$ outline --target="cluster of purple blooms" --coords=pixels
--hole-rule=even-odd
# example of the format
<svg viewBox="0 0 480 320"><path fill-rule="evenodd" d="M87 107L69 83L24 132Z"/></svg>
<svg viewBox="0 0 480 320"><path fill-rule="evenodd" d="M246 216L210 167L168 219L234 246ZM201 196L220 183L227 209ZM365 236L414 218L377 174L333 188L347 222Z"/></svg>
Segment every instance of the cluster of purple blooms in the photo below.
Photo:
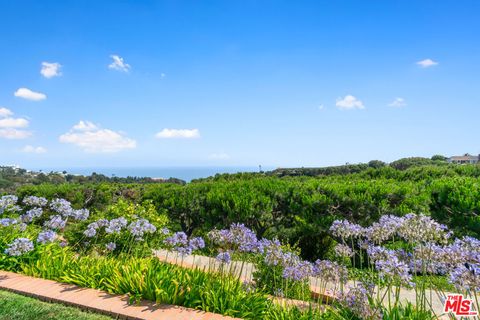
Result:
<svg viewBox="0 0 480 320"><path fill-rule="evenodd" d="M394 238L397 232L401 226L403 222L403 218L391 215L386 215L381 217L379 221L374 223L367 228L363 229L363 234L368 241L376 244L380 244L390 239Z"/></svg>
<svg viewBox="0 0 480 320"><path fill-rule="evenodd" d="M110 220L108 224L105 228L105 232L109 234L120 234L123 228L124 228L127 226L128 222L124 217L120 217L118 218L117 218Z"/></svg>
<svg viewBox="0 0 480 320"><path fill-rule="evenodd" d="M175 232L173 235L165 239L164 242L167 246L169 246L173 248L183 247L187 246L188 242L188 237L185 232Z"/></svg>
<svg viewBox="0 0 480 320"><path fill-rule="evenodd" d="M271 240L265 239L259 240L258 252L264 255L264 262L267 266L274 267L282 267L282 275L284 279L295 281L305 281L311 276L315 276L316 271L315 266L311 262L302 260L296 253L284 249L282 245L278 239Z"/></svg>
<svg viewBox="0 0 480 320"><path fill-rule="evenodd" d="M48 201L46 198L34 196L28 196L23 199L23 204L30 207L43 207L47 206L48 202Z"/></svg>
<svg viewBox="0 0 480 320"><path fill-rule="evenodd" d="M428 243L437 243L446 244L451 236L452 234L445 225L440 224L434 220L427 216L423 215L408 214L403 217L403 222L399 227L397 232L399 236L409 243L413 244Z"/></svg>
<svg viewBox="0 0 480 320"><path fill-rule="evenodd" d="M312 272L314 277L320 278L323 282L342 283L346 283L348 279L348 271L346 267L335 262L328 260L316 260L313 266Z"/></svg>
<svg viewBox="0 0 480 320"><path fill-rule="evenodd" d="M412 285L412 274L448 274L451 283L459 289L480 291L480 240L470 237L465 237L461 239L455 239L452 244L450 239L452 234L447 227L424 215L408 214L403 217L398 217L390 215L383 216L379 221L366 228L357 225L344 220L336 220L330 229L332 235L347 243L351 242L355 245L349 250L342 244L337 245L336 251L339 256L348 256L358 249L366 249L370 263L374 265L380 276L386 279L397 279L404 285ZM410 244L413 249L408 252L402 249L394 250L388 249L380 245L389 241L402 240Z"/></svg>
<svg viewBox="0 0 480 320"><path fill-rule="evenodd" d="M65 217L66 217L70 216L73 209L70 202L64 199L56 198L50 202L50 208L54 211L60 214Z"/></svg>
<svg viewBox="0 0 480 320"><path fill-rule="evenodd" d="M47 228L55 230L60 229L64 229L66 225L66 222L61 215L52 215L49 220L45 221L44 226Z"/></svg>
<svg viewBox="0 0 480 320"><path fill-rule="evenodd" d="M356 238L363 235L365 230L364 229L364 228L359 225L352 223L351 223L347 220L335 220L332 224L330 228L330 233L336 237L343 239Z"/></svg>
<svg viewBox="0 0 480 320"><path fill-rule="evenodd" d="M33 242L30 239L26 238L17 238L10 244L8 244L8 248L6 250L5 248L5 253L11 256L20 256L33 250L34 248Z"/></svg>
<svg viewBox="0 0 480 320"><path fill-rule="evenodd" d="M365 228L359 225L350 222L346 220L335 220L330 228L330 233L334 236L344 241L354 239L365 239L374 244L381 244L396 237L404 240L412 244L432 242L439 243L447 243L452 233L448 231L447 227L424 215L417 215L412 213L401 217L390 215L382 216L379 221L374 223L369 227Z"/></svg>
<svg viewBox="0 0 480 320"><path fill-rule="evenodd" d="M455 287L459 290L473 292L480 292L480 264L470 264L466 263L466 264L457 266L450 272L449 277L450 282L455 285Z"/></svg>
<svg viewBox="0 0 480 320"><path fill-rule="evenodd" d="M279 240L277 239L270 240L266 239L262 239L259 243L259 252L264 254L264 261L266 265L271 266L275 266L286 265L289 257L285 253Z"/></svg>
<svg viewBox="0 0 480 320"><path fill-rule="evenodd" d="M0 226L6 227L17 224L19 222L15 219L11 218L4 218L0 219Z"/></svg>
<svg viewBox="0 0 480 320"><path fill-rule="evenodd" d="M215 229L209 232L208 237L214 244L224 248L241 252L254 252L258 247L258 241L255 233L243 224L238 224L234 223L227 229L217 230Z"/></svg>
<svg viewBox="0 0 480 320"><path fill-rule="evenodd" d="M82 209L76 210L72 208L70 203L66 200L57 198L51 201L49 208L57 214L51 216L44 223L45 230L40 233L39 243L46 243L48 242L44 236L49 235L49 231L62 229L65 228L68 218L70 217L76 220L86 220L89 216L89 211L86 209ZM6 227L8 226L17 225L18 230L23 231L27 228L27 224L31 223L35 220L43 216L44 212L47 208L48 202L46 198L34 196L28 196L23 199L22 203L28 210L21 214L16 218L4 218L0 220L0 226ZM22 213L22 208L17 205L18 197L11 195L0 197L0 213L7 211L10 213Z"/></svg>
<svg viewBox="0 0 480 320"><path fill-rule="evenodd" d="M128 227L128 229L133 236L138 240L144 239L143 238L144 234L148 233L152 234L156 232L156 227L147 220L141 218L130 223Z"/></svg>
<svg viewBox="0 0 480 320"><path fill-rule="evenodd" d="M77 210L73 208L72 207L70 202L64 199L60 199L59 198L52 200L50 204L50 208L55 212L67 219L70 217L74 219L75 220L82 221L87 220L90 214L88 209L79 209Z"/></svg>
<svg viewBox="0 0 480 320"><path fill-rule="evenodd" d="M21 211L21 207L17 205L18 199L19 198L13 195L6 195L1 197L0 198L0 214L4 213L5 212L17 212Z"/></svg>
<svg viewBox="0 0 480 320"><path fill-rule="evenodd" d="M45 230L39 233L36 241L39 243L44 244L50 243L54 241L56 241L55 240L57 236L56 232L55 232L51 230Z"/></svg>
<svg viewBox="0 0 480 320"><path fill-rule="evenodd" d="M89 210L87 209L76 209L78 210L73 210L71 213L71 217L76 220L80 221L84 221L87 220L90 214Z"/></svg>
<svg viewBox="0 0 480 320"><path fill-rule="evenodd" d="M110 242L106 244L105 247L107 251L114 251L116 248L116 244L114 242Z"/></svg>
<svg viewBox="0 0 480 320"><path fill-rule="evenodd" d="M88 224L87 229L82 233L88 238L94 238L103 227L106 234L120 234L124 230L128 230L130 234L134 236L136 241L142 241L145 234L152 234L156 232L156 227L147 220L142 218L132 221L129 225L127 219L123 217L119 217L111 220L105 219L100 219ZM112 251L111 249L112 245L110 245L110 250L107 246L107 250Z"/></svg>
<svg viewBox="0 0 480 320"><path fill-rule="evenodd" d="M348 276L348 273L346 268L333 262L319 260L315 263L303 260L295 253L285 248L278 239L262 239L258 240L254 232L246 227L242 224L232 224L229 229L219 230L213 230L209 232L208 237L213 243L219 247L221 251L217 256L217 260L223 263L231 262L231 251L247 252L259 254L263 256L263 261L267 267L279 267L282 271L282 277L290 281L305 281L312 277L325 277L326 281L335 280L345 282Z"/></svg>
<svg viewBox="0 0 480 320"><path fill-rule="evenodd" d="M93 222L88 225L87 228L86 233L93 233L93 235L92 236L88 236L86 237L91 237L95 236L96 232L97 229L108 226L109 224L109 220L105 219L100 219L98 220Z"/></svg>
<svg viewBox="0 0 480 320"><path fill-rule="evenodd" d="M371 305L369 301L369 297L373 295L373 286L368 286L360 282L358 285L342 292L340 298L340 302L358 317L361 319L383 319L382 315L378 309L374 309Z"/></svg>
<svg viewBox="0 0 480 320"><path fill-rule="evenodd" d="M225 252L221 252L216 256L216 260L223 264L227 264L231 262L231 255L229 251L223 251Z"/></svg>
<svg viewBox="0 0 480 320"><path fill-rule="evenodd" d="M195 250L199 250L204 248L205 246L205 242L203 238L201 237L194 237L189 240L189 245L192 249L193 251Z"/></svg>
<svg viewBox="0 0 480 320"><path fill-rule="evenodd" d="M42 220L44 229L37 236L36 242L40 244L47 244L56 240L58 231L65 229L69 220L86 221L90 215L89 209L74 209L68 200L57 198L49 202L46 198L34 196L28 196L23 199L22 204L26 207L24 213L21 207L17 205L19 198L13 195L8 195L0 197L0 213L7 213L10 215L18 213L17 217L2 217L0 220L0 227L16 226L17 229L22 232L26 230L28 224L43 216L46 210L50 210L55 213ZM142 240L143 235L156 233L156 227L147 220L143 219L137 219L129 224L123 216L119 218L110 220L102 219L90 223L83 234L88 237L94 237L101 227L108 234L118 234L124 230L128 230L130 234L134 236L136 240ZM27 252L30 250L23 250L22 243L26 249L31 247L26 245L31 242L33 247L33 242L25 238L19 238L10 244L11 248L5 251L7 253L11 255L19 255L23 252ZM195 249L204 247L203 239L192 239L192 243L191 247ZM106 248L109 252L115 250L116 244L112 242L106 245Z"/></svg>
<svg viewBox="0 0 480 320"><path fill-rule="evenodd" d="M172 235L164 240L164 243L175 251L182 255L188 255L193 253L194 251L202 249L205 247L205 243L204 239L200 237L196 237L189 239L187 235L183 232L177 232Z"/></svg>
<svg viewBox="0 0 480 320"><path fill-rule="evenodd" d="M295 281L303 281L309 279L310 276L313 276L313 266L310 262L306 261L301 261L301 260L297 262L285 267L283 270L283 275L282 273L283 278Z"/></svg>
<svg viewBox="0 0 480 320"><path fill-rule="evenodd" d="M404 261L400 260L396 252L388 252L384 259L377 259L375 262L375 267L379 274L382 278L390 280L394 279L399 280L402 285L409 286L413 286L412 277L409 266Z"/></svg>
<svg viewBox="0 0 480 320"><path fill-rule="evenodd" d="M37 236L36 242L40 244L45 244L53 242L57 239L57 234L56 230L63 230L65 227L69 218L76 220L87 220L90 212L86 209L80 209L76 210L72 208L71 203L63 199L54 199L49 203L46 198L34 196L28 196L23 199L22 203L27 210L22 213L23 209L17 205L18 201L18 197L11 195L0 197L0 213L6 212L13 213L19 213L18 217L14 218L4 218L0 220L0 226L6 227L16 225L18 230L22 232L26 230L28 224L33 222L44 215L44 211L49 209L56 213L50 216L44 221L43 225L45 229L40 232ZM33 242L26 238L18 238L8 246L10 247L5 252L11 255L18 255L33 250Z"/></svg>
<svg viewBox="0 0 480 320"><path fill-rule="evenodd" d="M354 254L353 250L348 246L343 244L337 244L334 249L336 255L342 258L349 258L353 256Z"/></svg>
<svg viewBox="0 0 480 320"><path fill-rule="evenodd" d="M25 223L29 223L33 221L35 219L41 217L43 213L43 209L39 207L35 207L27 211L19 217L21 221Z"/></svg>

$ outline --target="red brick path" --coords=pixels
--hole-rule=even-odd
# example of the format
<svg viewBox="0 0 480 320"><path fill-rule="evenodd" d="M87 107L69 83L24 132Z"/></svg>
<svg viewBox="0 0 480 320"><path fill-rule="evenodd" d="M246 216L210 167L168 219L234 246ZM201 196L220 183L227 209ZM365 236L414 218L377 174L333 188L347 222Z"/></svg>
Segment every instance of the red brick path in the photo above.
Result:
<svg viewBox="0 0 480 320"><path fill-rule="evenodd" d="M0 288L17 293L37 298L44 301L57 302L104 314L123 319L188 320L220 320L235 319L230 317L225 317L220 315L177 306L162 304L156 304L152 302L143 301L138 305L129 305L127 296L109 294L103 291L92 289L79 287L75 285L65 284L49 280L41 279L4 271L0 271Z"/></svg>

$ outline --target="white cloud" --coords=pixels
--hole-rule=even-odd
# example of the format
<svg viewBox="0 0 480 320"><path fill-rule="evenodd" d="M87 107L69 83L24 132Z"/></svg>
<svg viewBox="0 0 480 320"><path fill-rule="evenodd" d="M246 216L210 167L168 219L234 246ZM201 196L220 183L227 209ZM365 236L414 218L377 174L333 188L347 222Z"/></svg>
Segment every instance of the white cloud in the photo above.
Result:
<svg viewBox="0 0 480 320"><path fill-rule="evenodd" d="M318 106L319 111L320 110L323 110L324 109L324 105L322 104Z"/></svg>
<svg viewBox="0 0 480 320"><path fill-rule="evenodd" d="M113 55L109 56L113 59L113 62L107 66L111 69L117 70L119 71L128 72L130 69L131 68L129 64L125 63L123 58L117 55Z"/></svg>
<svg viewBox="0 0 480 320"><path fill-rule="evenodd" d="M388 106L395 107L403 107L407 105L405 100L403 98L397 97L392 102L388 104Z"/></svg>
<svg viewBox="0 0 480 320"><path fill-rule="evenodd" d="M93 131L98 130L98 126L89 121L85 121L81 120L79 123L73 126L73 129L77 131Z"/></svg>
<svg viewBox="0 0 480 320"><path fill-rule="evenodd" d="M121 133L108 129L102 129L88 121L81 121L68 132L59 137L60 142L73 144L81 148L86 152L99 153L111 153L121 151L127 149L132 149L136 147L136 141L125 136Z"/></svg>
<svg viewBox="0 0 480 320"><path fill-rule="evenodd" d="M10 117L6 118L0 119L0 128L23 128L28 127L29 123L28 120L27 120L23 118L13 118Z"/></svg>
<svg viewBox="0 0 480 320"><path fill-rule="evenodd" d="M13 112L10 110L6 108L2 107L0 107L0 118L9 117L13 115Z"/></svg>
<svg viewBox="0 0 480 320"><path fill-rule="evenodd" d="M13 116L13 112L6 108L0 108L0 138L11 139L23 139L29 137L31 134L31 132L26 130L20 130L17 128L24 128L28 127L29 123L28 119L20 118L15 118L11 116Z"/></svg>
<svg viewBox="0 0 480 320"><path fill-rule="evenodd" d="M222 152L220 153L214 153L209 155L209 159L216 160L226 160L230 159L230 156L227 154Z"/></svg>
<svg viewBox="0 0 480 320"><path fill-rule="evenodd" d="M14 96L25 99L35 101L40 101L46 99L47 97L45 94L37 92L35 92L27 88L19 88L14 94Z"/></svg>
<svg viewBox="0 0 480 320"><path fill-rule="evenodd" d="M160 139L163 138L198 138L200 137L200 133L198 129L171 129L165 128L156 134L155 136Z"/></svg>
<svg viewBox="0 0 480 320"><path fill-rule="evenodd" d="M40 73L46 78L50 78L60 76L63 74L60 72L61 66L59 63L42 62L42 67Z"/></svg>
<svg viewBox="0 0 480 320"><path fill-rule="evenodd" d="M0 129L0 138L11 139L24 139L32 135L30 131L23 130L20 130L13 128L8 128L4 129Z"/></svg>
<svg viewBox="0 0 480 320"><path fill-rule="evenodd" d="M431 59L423 59L425 60L418 61L417 64L418 65L423 68L426 68L438 65L438 62L434 61Z"/></svg>
<svg viewBox="0 0 480 320"><path fill-rule="evenodd" d="M22 150L22 152L28 153L32 153L39 154L45 153L47 152L46 148L40 146L36 147L30 145L26 145Z"/></svg>
<svg viewBox="0 0 480 320"><path fill-rule="evenodd" d="M346 95L344 98L340 97L336 99L336 105L339 109L344 110L360 109L364 109L365 108L362 101L361 101L354 96L352 95Z"/></svg>

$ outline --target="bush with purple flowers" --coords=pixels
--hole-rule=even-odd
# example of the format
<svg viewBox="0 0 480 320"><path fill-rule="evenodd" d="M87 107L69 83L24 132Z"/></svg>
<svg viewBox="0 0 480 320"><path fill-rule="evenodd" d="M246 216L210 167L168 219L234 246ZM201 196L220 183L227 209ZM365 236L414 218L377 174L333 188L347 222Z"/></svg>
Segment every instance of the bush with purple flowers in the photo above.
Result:
<svg viewBox="0 0 480 320"><path fill-rule="evenodd" d="M473 292L480 292L480 240L470 237L454 238L447 228L426 215L408 214L402 217L386 215L368 226L362 226L346 220L335 220L330 227L330 233L337 243L331 250L331 260L317 260L313 263L302 258L300 250L277 239L257 238L256 234L244 224L234 222L229 228L202 233L180 231L178 225L169 225L165 215L157 213L151 203L137 204L120 201L103 211L74 208L70 202L57 198L52 200L31 196L19 199L15 196L1 196L0 201L0 268L17 270L28 265L27 259L34 259L39 253L58 250L80 257L107 257L111 259L130 257L141 259L152 257L152 250L161 248L175 251L182 260L189 255L209 254L220 267L220 272L212 270L222 286L242 272L246 263L254 263L255 269L251 279L235 279L236 283L245 295L253 293L271 294L283 298L294 298L312 302L310 286L314 286L321 295L329 293L339 297L338 304L330 308L348 311L352 318L377 319L401 307L400 291L409 288L416 291L416 309L430 313L427 288L431 288L429 277L442 276L461 293L472 296ZM357 272L368 274L360 283L348 276ZM240 273L231 273L233 265L240 265ZM149 277L156 278L146 270Z"/></svg>
<svg viewBox="0 0 480 320"><path fill-rule="evenodd" d="M432 281L432 277L446 275L451 283L460 292L468 296L480 291L480 240L470 237L452 239L452 234L447 227L424 215L408 214L402 217L390 216L383 216L379 221L364 229L364 233L359 235L351 230L358 230L352 223L345 221L335 221L331 228L332 235L340 241L335 250L338 255L349 258L352 262L358 259L361 263L356 268L369 269L378 280L377 288L385 287L385 295L381 299L378 295L374 301L378 305L383 305L385 296L388 297L388 304L387 315L400 306L400 294L401 288L415 288L417 309L427 312L434 312L430 308L431 304L429 290L441 290ZM351 243L349 250L345 247L347 243ZM477 311L479 306L475 297ZM365 254L367 259L362 259Z"/></svg>

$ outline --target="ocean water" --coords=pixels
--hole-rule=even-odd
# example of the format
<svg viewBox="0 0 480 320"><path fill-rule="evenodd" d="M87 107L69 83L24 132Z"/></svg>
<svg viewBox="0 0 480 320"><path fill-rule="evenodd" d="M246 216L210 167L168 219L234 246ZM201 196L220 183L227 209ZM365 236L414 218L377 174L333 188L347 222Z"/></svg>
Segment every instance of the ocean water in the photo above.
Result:
<svg viewBox="0 0 480 320"><path fill-rule="evenodd" d="M53 171L66 171L71 174L91 175L94 172L99 174L103 174L109 177L124 177L133 176L140 177L163 178L167 179L172 177L184 180L188 182L194 179L210 177L218 173L258 172L260 167L110 167L77 167L73 168L63 167L56 167L54 168L35 168L30 170L38 171L42 171L46 173ZM262 170L266 171L274 168L262 167Z"/></svg>

